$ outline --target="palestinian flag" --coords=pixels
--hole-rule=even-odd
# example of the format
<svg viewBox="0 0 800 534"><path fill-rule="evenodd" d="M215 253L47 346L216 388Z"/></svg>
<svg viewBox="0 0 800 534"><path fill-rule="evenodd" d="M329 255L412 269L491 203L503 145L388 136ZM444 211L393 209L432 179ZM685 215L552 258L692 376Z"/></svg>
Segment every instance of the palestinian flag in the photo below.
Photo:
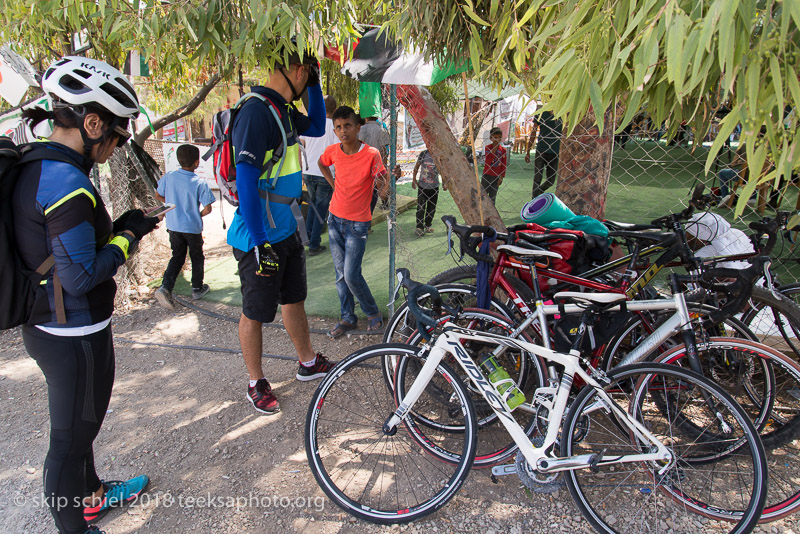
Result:
<svg viewBox="0 0 800 534"><path fill-rule="evenodd" d="M358 42L343 64L342 73L362 82L376 82L384 84L398 84L431 86L454 74L458 74L470 68L468 60L458 66L452 62L441 64L434 60L426 61L419 49L405 50L402 43L395 41L390 41L385 33L379 36L377 28L366 32ZM341 62L341 57L337 50L328 48L325 53L326 57Z"/></svg>

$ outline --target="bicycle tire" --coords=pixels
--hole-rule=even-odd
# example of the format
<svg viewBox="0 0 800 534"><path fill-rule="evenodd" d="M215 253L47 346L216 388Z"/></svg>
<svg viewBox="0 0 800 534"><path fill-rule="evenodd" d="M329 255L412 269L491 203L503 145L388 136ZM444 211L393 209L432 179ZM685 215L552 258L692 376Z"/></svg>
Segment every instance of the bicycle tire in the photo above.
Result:
<svg viewBox="0 0 800 534"><path fill-rule="evenodd" d="M766 288L759 286L754 286L752 296L742 313L742 322L748 326L758 337L759 341L791 356L796 360L800 361L800 308L789 295L796 294L800 289L786 288L787 293L783 294L784 288L780 288L778 296Z"/></svg>
<svg viewBox="0 0 800 534"><path fill-rule="evenodd" d="M800 415L796 406L800 398L800 364L781 352L756 342L734 338L713 338L697 345L704 371L739 403L759 431L765 450L768 465L770 482L766 503L760 522L771 522L796 512L800 507L800 466L795 459L800 456ZM654 362L687 366L685 346L681 345L655 357ZM758 366L751 363L754 358L759 360Z"/></svg>
<svg viewBox="0 0 800 534"><path fill-rule="evenodd" d="M462 371L457 362L451 362L449 354L444 360L455 369L466 385L475 408L478 428L477 435L477 443L473 468L482 468L489 467L510 458L518 448L500 422L497 416L479 392L471 385L470 378ZM498 360L528 398L532 398L536 389L546 384L547 369L539 357L528 353L519 353L508 349ZM514 325L505 318L484 310L468 309L459 316L458 323L472 330L489 331L499 334L510 335L514 329ZM511 413L529 437L533 435L538 427L534 414L518 408ZM407 383L406 374L414 371L414 360L408 360L395 366L394 383L395 387L400 387L400 393L404 393ZM477 342L464 339L460 343L472 355L493 350L495 346L483 347ZM434 426L423 416L416 416L414 421L424 426ZM424 448L428 447L423 430L419 430L419 444ZM531 338L523 331L519 337L524 341L531 343ZM409 342L414 345L422 341L421 336L414 336ZM437 451L433 448L430 453L437 457Z"/></svg>
<svg viewBox="0 0 800 534"><path fill-rule="evenodd" d="M406 523L428 515L445 505L457 492L468 476L474 454L476 438L475 413L468 392L458 376L445 364L439 365L432 381L442 388L450 388L454 410L438 410L439 416L452 418L461 428L461 432L435 434L431 431L426 436L446 448L457 450L458 454L452 463L442 462L425 453L402 427L389 436L383 430L383 425L398 405L394 394L386 389L380 376L382 366L381 359L391 355L412 358L419 349L400 344L382 344L359 350L341 361L324 377L310 401L305 428L305 445L308 462L315 479L328 497L340 507L355 517L379 524ZM428 401L427 388L412 409L421 410Z"/></svg>
<svg viewBox="0 0 800 534"><path fill-rule="evenodd" d="M436 286L447 283L462 283L470 285L476 285L477 275L477 264L471 264L456 267L449 269L437 274L428 281L427 284Z"/></svg>
<svg viewBox="0 0 800 534"><path fill-rule="evenodd" d="M383 337L383 343L406 343L408 339L416 330L416 320L409 314L407 302L403 302L387 322ZM449 283L436 286L444 304L452 308L462 308L473 307L477 304L476 295L476 289L474 285ZM491 308L498 313L510 318L513 314L504 304L492 298ZM429 299L429 294L425 293L418 298L418 302L423 309L430 308Z"/></svg>
<svg viewBox="0 0 800 534"><path fill-rule="evenodd" d="M764 451L756 430L744 411L730 396L708 379L678 366L648 363L619 367L609 374L609 384L602 387L620 408L631 414L669 447L674 459L669 465L658 462L632 462L624 464L601 464L592 469L581 469L564 472L568 488L582 514L599 532L708 532L717 523L736 523L729 532L737 534L751 532L758 521L765 501L768 476ZM564 423L561 455L565 457L580 454L600 454L604 457L627 454L636 454L649 450L649 444L638 442L634 433L603 406L608 406L594 388L586 387L576 396ZM694 433L684 437L683 427L674 424L652 398L665 398L670 390L669 400L687 414L690 410L699 427L715 427L724 419L730 431L725 442L698 440ZM728 452L716 462L697 463L721 447ZM714 400L714 410L707 409L704 399L706 394ZM709 518L706 522L696 521L695 513Z"/></svg>

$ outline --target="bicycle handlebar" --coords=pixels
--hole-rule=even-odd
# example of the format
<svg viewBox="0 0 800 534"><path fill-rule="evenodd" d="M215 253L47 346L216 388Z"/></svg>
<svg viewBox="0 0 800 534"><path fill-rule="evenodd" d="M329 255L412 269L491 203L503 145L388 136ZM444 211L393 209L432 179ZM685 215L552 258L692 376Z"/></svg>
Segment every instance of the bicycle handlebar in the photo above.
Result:
<svg viewBox="0 0 800 534"><path fill-rule="evenodd" d="M710 320L715 323L719 323L741 311L745 304L751 297L754 284L762 275L768 277L771 258L764 256L760 256L752 259L752 265L745 269L736 269L717 267L706 269L700 276L692 275L676 276L677 280L682 283L690 282L697 283L709 291L721 292L733 297L721 308L709 314ZM715 283L718 278L731 278L736 279L730 283Z"/></svg>
<svg viewBox="0 0 800 534"><path fill-rule="evenodd" d="M688 220L692 215L696 209L701 210L717 205L717 200L715 195L710 194L704 195L705 185L702 183L697 183L687 207L679 213L671 213L668 215L660 217L651 221L651 225L673 229L676 222Z"/></svg>
<svg viewBox="0 0 800 534"><path fill-rule="evenodd" d="M765 218L760 221L755 221L748 224L749 228L761 234L767 234L768 237L766 245L758 251L761 254L768 255L774 247L778 235L778 231L785 227L788 222L789 212L785 211L778 211L774 219ZM760 243L760 236L754 244L755 245Z"/></svg>
<svg viewBox="0 0 800 534"><path fill-rule="evenodd" d="M418 297L427 292L430 296L431 300L433 313L440 316L443 306L442 299L436 287L418 282L411 279L408 269L404 268L398 268L396 272L398 285L408 289L407 300L408 310L422 326L418 328L420 335L427 341L431 340L431 330L437 326L437 321L431 316L424 313L418 303Z"/></svg>
<svg viewBox="0 0 800 534"><path fill-rule="evenodd" d="M494 259L489 254L482 254L477 251L484 238L482 234L496 233L499 240L508 244L514 244L519 240L525 241L525 247L540 249L539 244L554 240L579 240L578 235L566 233L546 233L540 234L518 233L518 231L528 229L528 224L520 224L509 227L505 233L497 232L493 227L481 225L466 225L458 224L454 216L446 215L441 218L448 228L448 233L455 233L459 238L461 256L466 255L478 261L493 263Z"/></svg>

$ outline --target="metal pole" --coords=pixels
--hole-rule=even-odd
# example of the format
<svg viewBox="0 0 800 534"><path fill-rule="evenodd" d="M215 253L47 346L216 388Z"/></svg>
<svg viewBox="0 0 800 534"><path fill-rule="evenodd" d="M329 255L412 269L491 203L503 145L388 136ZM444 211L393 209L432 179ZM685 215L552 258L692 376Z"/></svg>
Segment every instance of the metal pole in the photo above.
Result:
<svg viewBox="0 0 800 534"><path fill-rule="evenodd" d="M387 220L389 247L389 300L394 295L396 278L395 273L396 220L397 213L396 206L396 178L393 171L397 163L396 145L397 139L397 108L396 85L392 84L390 87L390 136L391 140L389 156L389 170L390 184L389 207L389 216ZM389 316L393 315L394 311L394 301L389 301Z"/></svg>

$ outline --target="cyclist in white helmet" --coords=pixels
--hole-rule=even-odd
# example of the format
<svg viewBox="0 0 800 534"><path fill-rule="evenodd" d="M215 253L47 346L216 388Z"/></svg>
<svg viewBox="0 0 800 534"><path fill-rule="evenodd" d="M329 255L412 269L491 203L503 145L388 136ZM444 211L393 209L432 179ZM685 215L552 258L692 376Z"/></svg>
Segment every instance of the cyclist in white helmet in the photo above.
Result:
<svg viewBox="0 0 800 534"><path fill-rule="evenodd" d="M28 268L35 269L52 255L54 263L38 290L29 321L21 328L26 350L41 369L47 381L51 424L50 445L44 464L44 492L58 531L65 534L98 532L97 527L88 525L113 506L132 501L150 482L144 474L126 481L100 480L94 468L93 446L109 404L114 379L115 359L110 325L116 287L113 277L140 239L155 228L159 219L145 216L141 210L130 210L113 222L87 174L95 163L106 162L114 150L129 140L128 123L139 114L137 95L125 76L104 62L80 57L66 57L52 64L43 75L42 88L53 100L53 112L39 108L23 111L23 118L33 127L47 119L54 120L54 130L47 140L26 146L23 164L13 195L15 236L19 255Z"/></svg>

